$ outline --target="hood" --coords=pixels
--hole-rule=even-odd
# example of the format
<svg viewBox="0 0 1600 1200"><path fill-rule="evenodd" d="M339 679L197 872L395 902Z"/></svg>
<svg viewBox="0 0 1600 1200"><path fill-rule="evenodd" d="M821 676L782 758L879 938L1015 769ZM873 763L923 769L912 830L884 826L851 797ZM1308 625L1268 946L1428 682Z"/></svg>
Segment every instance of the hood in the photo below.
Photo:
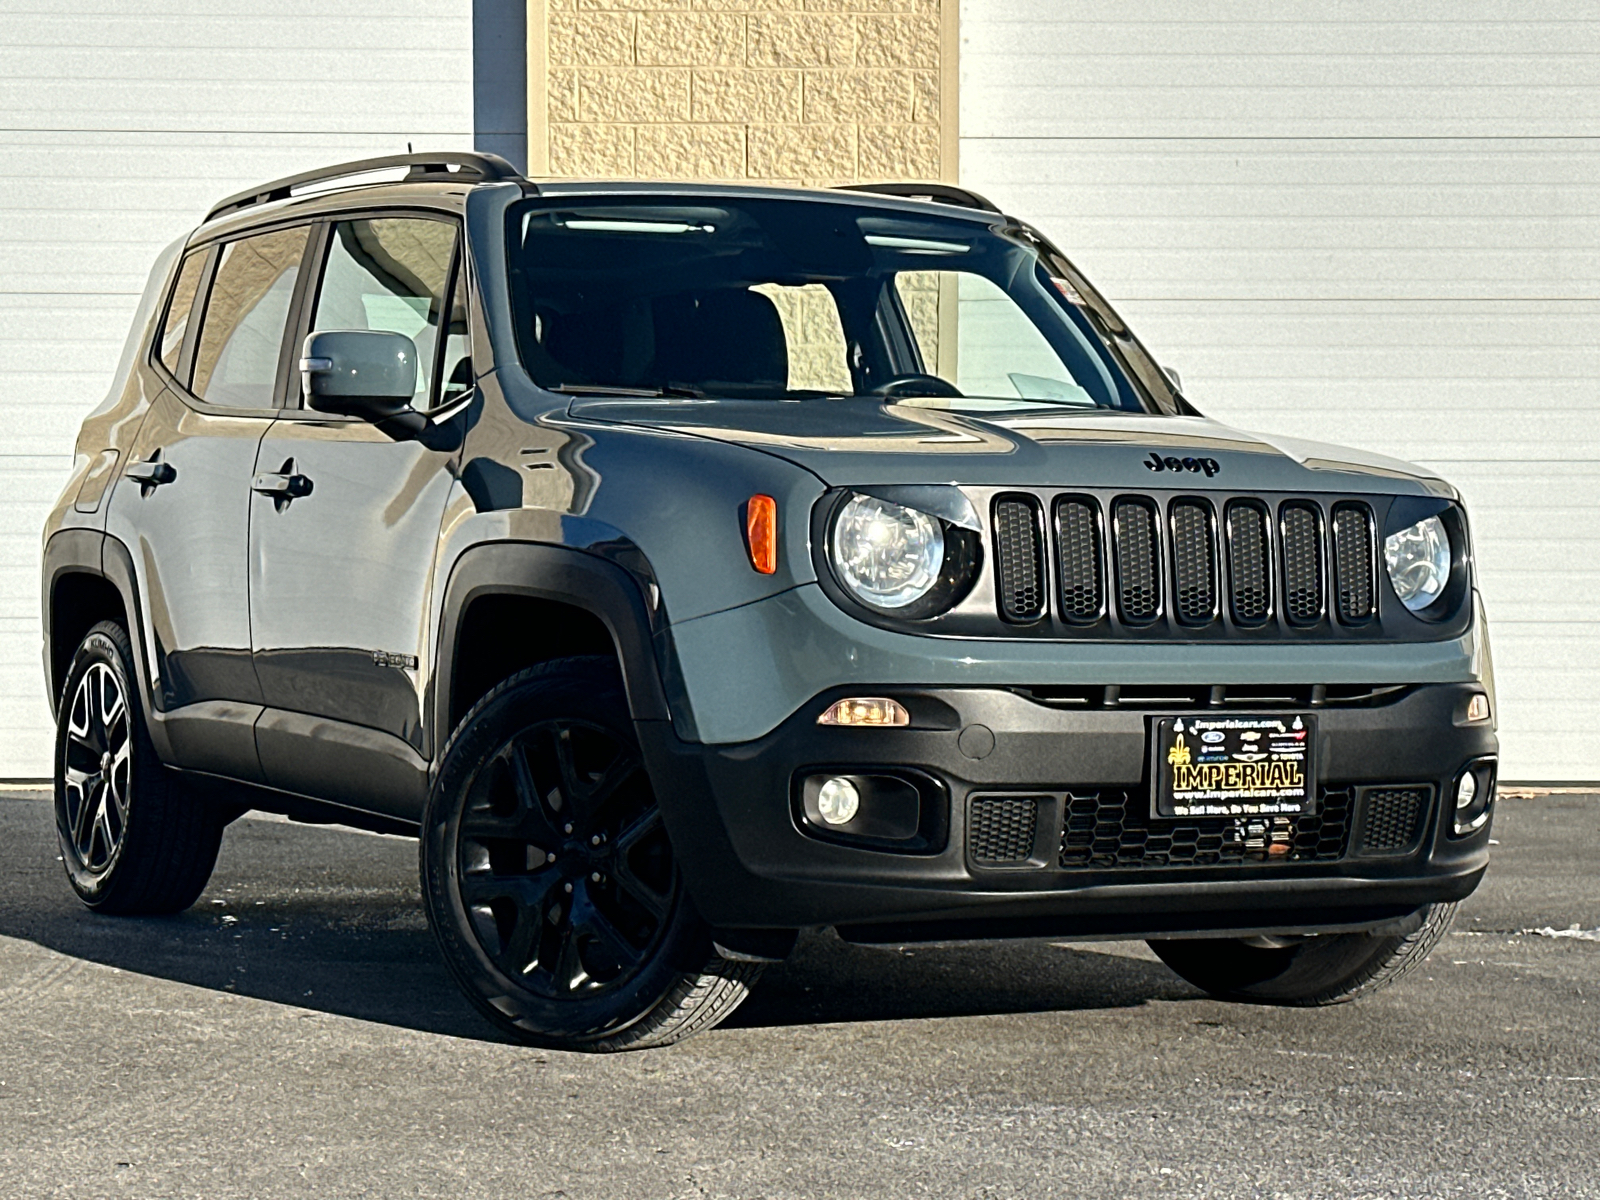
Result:
<svg viewBox="0 0 1600 1200"><path fill-rule="evenodd" d="M1178 488L1206 491L1309 491L1456 496L1453 488L1427 471L1395 459L1338 446L1242 431L1203 417L1175 417L1098 410L1057 412L1041 409L983 414L872 399L773 401L577 397L568 409L572 418L658 429L759 449L807 469L831 486L952 483L974 486Z"/></svg>

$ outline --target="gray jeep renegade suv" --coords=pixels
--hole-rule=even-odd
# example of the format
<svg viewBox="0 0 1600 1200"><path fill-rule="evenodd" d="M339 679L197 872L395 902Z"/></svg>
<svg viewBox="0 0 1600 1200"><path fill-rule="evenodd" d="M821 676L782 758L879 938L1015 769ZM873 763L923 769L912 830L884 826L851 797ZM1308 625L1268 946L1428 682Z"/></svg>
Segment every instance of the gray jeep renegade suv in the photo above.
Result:
<svg viewBox="0 0 1600 1200"><path fill-rule="evenodd" d="M373 160L278 181L224 201L155 265L108 399L83 422L74 472L44 531L45 664L58 718L54 806L68 879L87 905L107 913L176 912L202 892L227 822L248 808L418 835L426 909L448 967L485 1016L528 1042L598 1050L663 1044L718 1022L806 927L869 943L995 937L1144 937L1178 973L1216 995L1267 1003L1328 1004L1367 992L1422 961L1485 869L1495 782L1492 673L1465 512L1454 489L1425 471L1374 455L1236 430L1201 417L1108 304L1042 234L969 192L936 184L813 190L636 183L532 183L492 156L457 154Z"/></svg>

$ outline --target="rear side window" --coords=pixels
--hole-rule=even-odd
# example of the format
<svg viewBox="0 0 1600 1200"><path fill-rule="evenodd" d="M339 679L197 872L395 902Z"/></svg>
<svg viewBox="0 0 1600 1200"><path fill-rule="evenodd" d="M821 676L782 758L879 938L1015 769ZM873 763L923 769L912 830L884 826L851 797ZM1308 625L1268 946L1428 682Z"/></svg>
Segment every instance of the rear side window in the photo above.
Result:
<svg viewBox="0 0 1600 1200"><path fill-rule="evenodd" d="M287 320L310 229L303 226L240 239L224 245L207 303L195 356L192 392L210 403L237 408L268 408L272 406Z"/></svg>
<svg viewBox="0 0 1600 1200"><path fill-rule="evenodd" d="M453 222L420 218L383 218L343 221L334 226L312 326L313 330L374 330L406 335L415 343L418 369L414 405L420 409L428 407L457 234Z"/></svg>
<svg viewBox="0 0 1600 1200"><path fill-rule="evenodd" d="M163 364L176 376L179 370L183 343L196 303L197 295L209 250L203 249L189 253L183 261L167 312L159 344L158 355Z"/></svg>

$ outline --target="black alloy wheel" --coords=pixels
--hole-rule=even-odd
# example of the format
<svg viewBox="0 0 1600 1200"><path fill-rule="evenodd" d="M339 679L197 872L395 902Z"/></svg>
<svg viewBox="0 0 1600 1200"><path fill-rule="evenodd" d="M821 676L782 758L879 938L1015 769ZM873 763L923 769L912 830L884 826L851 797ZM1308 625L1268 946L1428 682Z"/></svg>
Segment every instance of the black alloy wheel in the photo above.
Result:
<svg viewBox="0 0 1600 1200"><path fill-rule="evenodd" d="M608 1051L664 1045L715 1025L741 1002L760 971L760 963L726 960L716 949L681 880L660 808L638 748L620 676L610 658L573 658L541 664L512 675L475 704L446 744L424 816L419 852L425 908L446 964L470 1001L499 1028L530 1044L573 1050Z"/></svg>
<svg viewBox="0 0 1600 1200"><path fill-rule="evenodd" d="M184 910L198 898L211 875L227 821L240 810L221 807L195 795L178 775L161 764L146 729L130 640L121 625L105 621L90 630L79 645L67 673L58 710L55 762L54 808L62 860L71 886L84 903L100 912L119 914L168 914Z"/></svg>
<svg viewBox="0 0 1600 1200"><path fill-rule="evenodd" d="M638 753L599 725L577 720L548 720L531 725L510 739L474 778L455 841L461 892L479 943L500 969L532 991L553 1000L565 1000L614 987L632 978L660 940L677 894L677 880L662 820Z"/></svg>

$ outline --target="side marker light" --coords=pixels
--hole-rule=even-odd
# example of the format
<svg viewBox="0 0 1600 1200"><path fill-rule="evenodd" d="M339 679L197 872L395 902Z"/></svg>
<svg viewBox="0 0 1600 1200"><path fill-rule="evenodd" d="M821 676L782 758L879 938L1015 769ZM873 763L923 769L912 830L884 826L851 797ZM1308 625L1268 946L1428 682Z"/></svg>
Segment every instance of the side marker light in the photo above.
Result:
<svg viewBox="0 0 1600 1200"><path fill-rule="evenodd" d="M823 725L867 727L889 727L909 725L909 714L903 706L893 699L877 697L856 697L837 701L819 716L817 723Z"/></svg>
<svg viewBox="0 0 1600 1200"><path fill-rule="evenodd" d="M757 572L766 575L775 574L777 567L777 516L775 500L769 495L757 494L750 497L746 512L746 534L748 551L752 565Z"/></svg>

